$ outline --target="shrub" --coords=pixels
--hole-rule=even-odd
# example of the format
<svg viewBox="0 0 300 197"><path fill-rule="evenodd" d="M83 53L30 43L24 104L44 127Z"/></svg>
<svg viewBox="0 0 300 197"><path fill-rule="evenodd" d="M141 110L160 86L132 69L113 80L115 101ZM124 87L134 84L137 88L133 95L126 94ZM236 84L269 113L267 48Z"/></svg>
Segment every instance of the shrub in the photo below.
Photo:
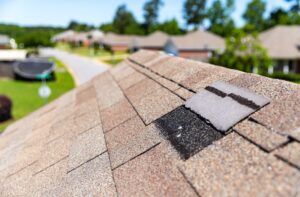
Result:
<svg viewBox="0 0 300 197"><path fill-rule="evenodd" d="M268 74L265 76L273 78L280 79L293 82L300 82L300 74L293 74L291 73L287 74L279 72L278 73Z"/></svg>
<svg viewBox="0 0 300 197"><path fill-rule="evenodd" d="M8 120L12 118L11 112L12 108L12 103L11 99L3 95L0 95L0 123Z"/></svg>

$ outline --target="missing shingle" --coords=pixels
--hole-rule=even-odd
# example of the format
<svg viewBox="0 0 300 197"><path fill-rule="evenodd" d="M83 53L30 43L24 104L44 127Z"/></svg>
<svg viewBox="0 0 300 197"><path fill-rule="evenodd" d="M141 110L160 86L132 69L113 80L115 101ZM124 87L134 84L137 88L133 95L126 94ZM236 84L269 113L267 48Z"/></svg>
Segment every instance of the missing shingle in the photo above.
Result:
<svg viewBox="0 0 300 197"><path fill-rule="evenodd" d="M185 160L189 158L214 142L222 138L224 135L208 124L205 120L201 119L198 115L194 113L182 106L181 106L157 120L155 123L161 132L161 133L171 144L177 151L181 157L181 158Z"/></svg>

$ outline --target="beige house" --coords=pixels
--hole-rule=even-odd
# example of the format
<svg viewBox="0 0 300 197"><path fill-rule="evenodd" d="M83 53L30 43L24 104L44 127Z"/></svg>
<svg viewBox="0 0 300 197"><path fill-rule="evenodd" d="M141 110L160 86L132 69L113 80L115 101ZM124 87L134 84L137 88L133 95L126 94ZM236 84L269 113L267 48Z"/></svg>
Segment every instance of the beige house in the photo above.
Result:
<svg viewBox="0 0 300 197"><path fill-rule="evenodd" d="M17 48L17 44L16 44L15 40L6 35L0 35L0 49L8 49Z"/></svg>
<svg viewBox="0 0 300 197"><path fill-rule="evenodd" d="M88 32L76 32L72 30L69 30L58 34L52 38L52 41L55 42L64 42L71 43L78 46L90 46L95 43L100 43L104 36L104 34L102 31L98 30L92 30Z"/></svg>
<svg viewBox="0 0 300 197"><path fill-rule="evenodd" d="M107 47L111 49L113 51L126 51L130 50L130 46L132 42L135 37L136 36L126 35L120 35L113 33L107 33L103 38L100 43L105 47Z"/></svg>
<svg viewBox="0 0 300 197"><path fill-rule="evenodd" d="M52 37L52 42L69 42L73 37L76 33L76 32L72 30L68 30L63 32L62 32Z"/></svg>
<svg viewBox="0 0 300 197"><path fill-rule="evenodd" d="M166 43L164 47L165 52L178 56L186 58L206 61L211 57L213 52L217 50L222 51L225 49L225 42L223 38L212 33L205 31L201 30L197 30L197 31L189 33L185 35L181 36L174 36L169 39Z"/></svg>
<svg viewBox="0 0 300 197"><path fill-rule="evenodd" d="M269 55L274 61L274 66L268 69L270 74L274 72L295 73L300 73L300 26L284 26L280 25L272 28L262 33L261 33L259 37L261 41L263 46L267 49Z"/></svg>
<svg viewBox="0 0 300 197"><path fill-rule="evenodd" d="M165 33L160 31L157 31L147 36L141 36L135 37L132 41L130 48L133 50L131 51L136 51L141 49L154 50L163 50L166 42L168 41L169 37L169 35Z"/></svg>

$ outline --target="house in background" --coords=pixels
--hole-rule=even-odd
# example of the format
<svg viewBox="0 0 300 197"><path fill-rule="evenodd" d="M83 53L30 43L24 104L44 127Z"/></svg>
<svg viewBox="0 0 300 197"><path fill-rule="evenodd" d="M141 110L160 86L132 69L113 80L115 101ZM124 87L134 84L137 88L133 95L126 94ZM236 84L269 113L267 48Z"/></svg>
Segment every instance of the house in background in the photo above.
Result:
<svg viewBox="0 0 300 197"><path fill-rule="evenodd" d="M206 31L200 30L196 30L198 31L191 32L185 35L181 36L172 36L166 43L164 47L164 51L169 54L182 57L191 59L204 61L208 61L209 59L216 50L221 51L225 50L225 42L223 38L212 33Z"/></svg>
<svg viewBox="0 0 300 197"><path fill-rule="evenodd" d="M164 48L165 43L166 43L170 36L169 35L165 33L160 31L157 31L147 36L136 36L132 41L130 47L132 52L133 51L137 51L141 49L154 50L163 50Z"/></svg>
<svg viewBox="0 0 300 197"><path fill-rule="evenodd" d="M102 39L103 39L105 35L102 31L98 30L92 30L88 32L87 35L88 38L91 43L91 44L100 43Z"/></svg>
<svg viewBox="0 0 300 197"><path fill-rule="evenodd" d="M16 44L15 40L6 35L0 35L0 49L13 49L17 48L17 44Z"/></svg>
<svg viewBox="0 0 300 197"><path fill-rule="evenodd" d="M135 39L135 36L127 35L120 35L113 33L107 33L103 38L101 41L101 45L105 48L109 48L111 50L115 52L120 51L126 51L130 50L130 47L129 47L131 44L133 39Z"/></svg>
<svg viewBox="0 0 300 197"><path fill-rule="evenodd" d="M52 38L52 42L58 43L59 42L66 42L66 43L71 41L72 37L76 34L76 32L72 30L69 30L65 31L56 35Z"/></svg>
<svg viewBox="0 0 300 197"><path fill-rule="evenodd" d="M86 32L77 32L71 37L70 38L69 42L73 44L73 46L82 46L87 47L91 44L90 43L88 39L88 33Z"/></svg>
<svg viewBox="0 0 300 197"><path fill-rule="evenodd" d="M262 33L261 33L259 37L261 41L263 46L267 49L269 55L273 60L273 67L269 68L269 74L272 74L273 72L294 73L300 73L300 26L284 26L280 25L272 28Z"/></svg>
<svg viewBox="0 0 300 197"><path fill-rule="evenodd" d="M72 30L69 30L58 34L52 38L52 41L57 43L60 42L70 43L76 46L83 46L88 47L94 44L95 43L100 43L104 36L104 34L102 31L98 30L92 30L88 32L76 32Z"/></svg>

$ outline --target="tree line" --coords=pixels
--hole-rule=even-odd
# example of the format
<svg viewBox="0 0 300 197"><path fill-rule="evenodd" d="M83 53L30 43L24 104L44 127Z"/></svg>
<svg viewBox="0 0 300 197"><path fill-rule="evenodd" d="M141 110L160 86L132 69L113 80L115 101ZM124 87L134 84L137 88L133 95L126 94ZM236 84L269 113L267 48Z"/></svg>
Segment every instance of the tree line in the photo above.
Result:
<svg viewBox="0 0 300 197"><path fill-rule="evenodd" d="M163 0L147 0L143 7L144 18L142 23L138 22L133 13L129 10L125 4L119 6L116 11L112 22L103 24L99 28L106 32L113 32L121 34L132 34L143 35L148 34L157 30L163 31L172 35L181 34L185 33L189 29L197 29L205 24L209 24L206 29L218 35L225 37L232 35L236 29L242 30L247 33L260 32L279 24L289 25L300 24L299 5L299 0L281 0L283 1L294 2L290 10L286 10L279 8L272 10L268 17L265 17L266 9L266 0L253 0L248 3L245 11L242 16L246 24L241 28L237 28L235 23L231 16L235 10L235 0L214 0L212 4L208 6L207 0L185 0L182 7L183 18L186 24L181 28L178 22L175 18L159 23L158 19L160 10L164 5Z"/></svg>
<svg viewBox="0 0 300 197"><path fill-rule="evenodd" d="M24 27L16 25L6 24L0 24L0 34L8 35L12 38L14 38L19 45L20 48L26 48L42 46L53 46L53 44L51 41L51 37L56 34L66 29L63 28L55 27L40 26L32 27Z"/></svg>

